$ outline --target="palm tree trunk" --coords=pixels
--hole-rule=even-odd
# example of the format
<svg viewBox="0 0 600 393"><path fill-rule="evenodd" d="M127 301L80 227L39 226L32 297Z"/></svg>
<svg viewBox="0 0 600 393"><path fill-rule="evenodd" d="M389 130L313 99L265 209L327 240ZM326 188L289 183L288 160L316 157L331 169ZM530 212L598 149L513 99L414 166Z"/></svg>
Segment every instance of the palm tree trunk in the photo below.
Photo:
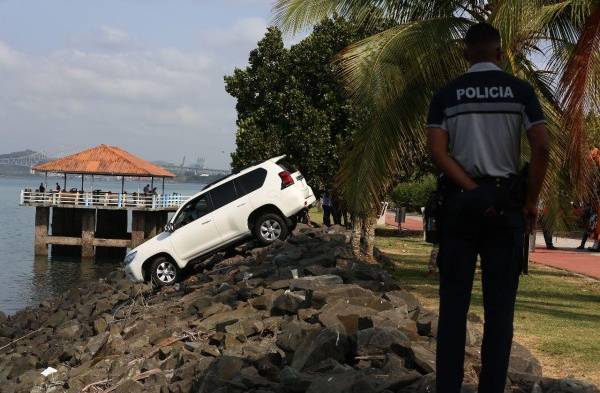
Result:
<svg viewBox="0 0 600 393"><path fill-rule="evenodd" d="M371 215L363 220L363 231L362 235L363 239L363 250L364 254L369 261L374 261L374 250L375 234L375 230L377 219L376 215Z"/></svg>
<svg viewBox="0 0 600 393"><path fill-rule="evenodd" d="M356 216L351 217L352 227L351 245L353 254L356 258L360 258L362 256L361 249L361 240L362 224L362 220Z"/></svg>

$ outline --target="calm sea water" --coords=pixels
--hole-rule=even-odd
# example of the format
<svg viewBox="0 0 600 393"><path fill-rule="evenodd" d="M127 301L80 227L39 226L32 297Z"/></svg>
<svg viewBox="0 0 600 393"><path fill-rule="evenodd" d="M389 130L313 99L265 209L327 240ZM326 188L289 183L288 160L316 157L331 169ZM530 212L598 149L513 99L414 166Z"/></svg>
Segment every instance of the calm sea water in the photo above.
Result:
<svg viewBox="0 0 600 393"><path fill-rule="evenodd" d="M45 299L63 292L84 282L97 279L105 276L118 267L120 260L98 260L94 261L64 258L34 257L34 220L35 208L18 206L20 189L27 188L35 189L43 179L35 177L19 178L0 177L0 310L7 314L12 314L20 309L36 304ZM204 186L196 183L167 183L165 185L165 192L177 192L183 195L193 195ZM120 182L104 181L95 180L94 185L87 181L84 186L86 190L97 189L120 191L121 186ZM142 190L147 181L126 181L125 188L128 193ZM81 187L81 179L68 179L67 188ZM48 182L50 186L58 182L63 185L63 178L49 178ZM160 182L156 184L160 188Z"/></svg>

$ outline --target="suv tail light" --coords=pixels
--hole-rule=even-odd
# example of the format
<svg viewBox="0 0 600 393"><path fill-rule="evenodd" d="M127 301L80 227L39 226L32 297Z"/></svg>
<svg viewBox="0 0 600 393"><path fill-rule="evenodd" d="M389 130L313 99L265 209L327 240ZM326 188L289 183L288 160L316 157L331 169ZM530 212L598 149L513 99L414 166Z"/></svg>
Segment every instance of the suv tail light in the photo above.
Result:
<svg viewBox="0 0 600 393"><path fill-rule="evenodd" d="M281 178L282 184L282 189L283 189L290 186L294 184L294 181L291 175L288 171L283 171L279 173L279 177Z"/></svg>

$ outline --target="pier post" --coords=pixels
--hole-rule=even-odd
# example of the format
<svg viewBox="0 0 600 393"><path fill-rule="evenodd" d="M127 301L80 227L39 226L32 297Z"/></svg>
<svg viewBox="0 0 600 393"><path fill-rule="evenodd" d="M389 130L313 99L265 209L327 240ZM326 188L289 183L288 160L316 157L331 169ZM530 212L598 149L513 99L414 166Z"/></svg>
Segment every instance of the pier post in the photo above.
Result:
<svg viewBox="0 0 600 393"><path fill-rule="evenodd" d="M123 258L125 255L126 247L115 247L113 242L120 240L130 240L130 235L128 231L128 217L127 210L114 210L110 209L106 210L100 209L97 211L96 242L100 239L108 239L107 244L102 246L98 245L96 248L96 257L105 258Z"/></svg>
<svg viewBox="0 0 600 393"><path fill-rule="evenodd" d="M95 227L95 210L90 209L86 209L82 211L81 224L82 222L81 245L81 254L82 258L89 258L94 257L94 249Z"/></svg>
<svg viewBox="0 0 600 393"><path fill-rule="evenodd" d="M49 215L50 207L36 207L35 220L35 235L34 252L36 256L48 256L48 251L47 240L49 224Z"/></svg>
<svg viewBox="0 0 600 393"><path fill-rule="evenodd" d="M145 233L145 224L147 217L146 216L146 212L142 211L137 211L133 210L132 213L132 220L131 243L131 249L136 247L144 242L146 238Z"/></svg>

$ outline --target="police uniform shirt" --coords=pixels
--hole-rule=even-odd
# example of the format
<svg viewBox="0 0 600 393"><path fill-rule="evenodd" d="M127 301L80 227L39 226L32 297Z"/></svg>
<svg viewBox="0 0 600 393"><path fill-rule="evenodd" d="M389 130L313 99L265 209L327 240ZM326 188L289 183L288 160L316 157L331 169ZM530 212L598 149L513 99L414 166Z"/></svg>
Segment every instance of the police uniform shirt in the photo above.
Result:
<svg viewBox="0 0 600 393"><path fill-rule="evenodd" d="M450 83L435 94L431 103L426 127L440 128L448 132L450 154L463 168L472 177L492 176L497 177L506 177L512 174L517 174L520 166L520 146L522 130L544 122L544 116L539 102L531 85L503 71L493 63L476 63L465 73Z"/></svg>

